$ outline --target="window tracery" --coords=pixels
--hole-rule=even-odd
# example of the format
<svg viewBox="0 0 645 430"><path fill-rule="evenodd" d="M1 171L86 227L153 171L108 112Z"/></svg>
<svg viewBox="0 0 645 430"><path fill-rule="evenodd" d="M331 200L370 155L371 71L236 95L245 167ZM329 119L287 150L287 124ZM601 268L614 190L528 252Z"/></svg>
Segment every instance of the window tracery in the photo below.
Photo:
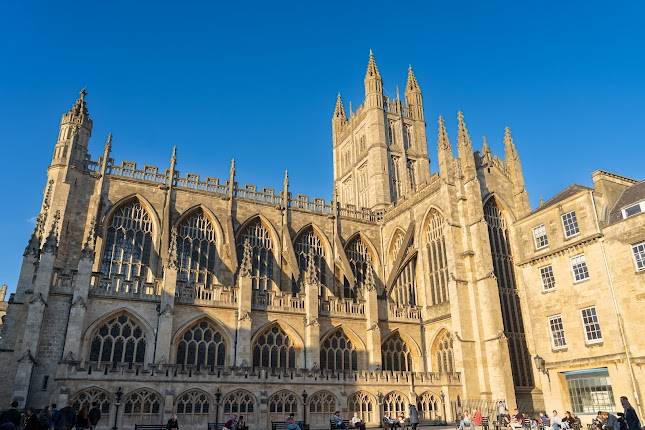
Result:
<svg viewBox="0 0 645 430"><path fill-rule="evenodd" d="M413 307L417 305L416 286L416 266L417 258L416 255L414 257L410 258L398 275L391 293L391 298L397 306L403 307L406 306L411 306Z"/></svg>
<svg viewBox="0 0 645 430"><path fill-rule="evenodd" d="M199 283L209 286L214 284L217 259L216 240L215 231L211 222L205 215L203 211L199 210L186 218L178 225L177 232L177 274L178 280L191 283Z"/></svg>
<svg viewBox="0 0 645 430"><path fill-rule="evenodd" d="M98 327L92 337L89 361L111 363L143 363L145 359L146 345L146 337L143 329L126 312L109 319Z"/></svg>
<svg viewBox="0 0 645 430"><path fill-rule="evenodd" d="M75 394L72 400L72 406L77 412L85 406L89 411L96 402L102 414L108 415L110 410L111 400L110 395L104 390L94 387L86 389L80 391Z"/></svg>
<svg viewBox="0 0 645 430"><path fill-rule="evenodd" d="M290 338L278 324L274 324L268 328L262 333L256 337L253 347L253 367L283 368L296 368L296 357L297 349Z"/></svg>
<svg viewBox="0 0 645 430"><path fill-rule="evenodd" d="M325 254L321 239L316 233L312 227L309 227L297 237L294 248L299 266L300 276L299 274L300 290L303 291L304 274L308 264L309 253L312 253L317 276L321 286L321 296L322 294L322 287L326 285L326 270Z"/></svg>
<svg viewBox="0 0 645 430"><path fill-rule="evenodd" d="M226 395L223 402L223 409L225 414L252 414L255 410L255 398L251 393L245 390L236 390Z"/></svg>
<svg viewBox="0 0 645 430"><path fill-rule="evenodd" d="M238 260L242 262L244 243L248 240L252 250L252 269L250 274L252 281L252 286L253 290L266 291L271 289L271 282L273 274L273 265L274 261L272 241L268 230L258 218L246 226L239 236L237 247L238 256Z"/></svg>
<svg viewBox="0 0 645 430"><path fill-rule="evenodd" d="M412 355L410 349L397 332L387 338L382 347L382 365L384 370L397 371L412 371Z"/></svg>
<svg viewBox="0 0 645 430"><path fill-rule="evenodd" d="M453 339L449 332L445 332L441 339L440 338L436 347L437 368L439 372L451 373L455 371L454 366Z"/></svg>
<svg viewBox="0 0 645 430"><path fill-rule="evenodd" d="M342 329L337 329L325 338L321 345L320 352L320 367L323 369L335 370L339 371L344 370L358 370L358 352L350 339L345 334Z"/></svg>
<svg viewBox="0 0 645 430"><path fill-rule="evenodd" d="M402 394L398 392L390 392L384 397L383 404L384 414L391 417L397 417L402 414L407 416L408 402L406 397Z"/></svg>
<svg viewBox="0 0 645 430"><path fill-rule="evenodd" d="M202 320L194 325L186 331L178 343L177 348L176 360L177 364L204 366L225 366L226 346L223 336L218 328L208 321Z"/></svg>
<svg viewBox="0 0 645 430"><path fill-rule="evenodd" d="M360 236L356 236L346 247L346 252L351 268L356 279L356 290L361 290L365 285L368 267L372 265L372 258L367 246ZM356 297L356 291L352 291L347 283L346 283L344 291L344 296L350 298Z"/></svg>
<svg viewBox="0 0 645 430"><path fill-rule="evenodd" d="M205 392L198 390L192 390L182 394L176 401L176 413L179 415L207 415L210 410L210 400L208 396Z"/></svg>
<svg viewBox="0 0 645 430"><path fill-rule="evenodd" d="M359 390L351 395L348 400L348 408L350 413L357 413L363 422L368 423L375 422L377 408L375 400L370 394Z"/></svg>
<svg viewBox="0 0 645 430"><path fill-rule="evenodd" d="M435 209L429 215L429 220L427 230L427 247L429 263L429 274L432 298L432 304L437 305L449 301L448 286L448 266L446 252L446 245L444 231L445 223L443 217Z"/></svg>

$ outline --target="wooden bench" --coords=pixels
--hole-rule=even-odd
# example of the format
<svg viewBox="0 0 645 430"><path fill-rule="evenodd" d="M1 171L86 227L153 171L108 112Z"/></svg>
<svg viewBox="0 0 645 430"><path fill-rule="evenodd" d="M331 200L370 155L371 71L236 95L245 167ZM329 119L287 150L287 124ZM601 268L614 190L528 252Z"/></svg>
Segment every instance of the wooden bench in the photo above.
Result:
<svg viewBox="0 0 645 430"><path fill-rule="evenodd" d="M340 428L341 427L337 427L336 422L335 420L330 419L330 430L336 430ZM345 428L350 429L354 427L352 426L351 426L348 419L343 419L342 421L345 426Z"/></svg>
<svg viewBox="0 0 645 430"><path fill-rule="evenodd" d="M383 427L385 429L400 429L407 430L411 429L411 425L410 425L408 420L406 418L406 422L402 424L399 422L397 420L395 424L390 424L384 417L382 421Z"/></svg>
<svg viewBox="0 0 645 430"><path fill-rule="evenodd" d="M217 423L217 425L214 423L208 423L208 430L222 430L224 425L224 423Z"/></svg>
<svg viewBox="0 0 645 430"><path fill-rule="evenodd" d="M162 424L135 424L135 430L166 430L166 425Z"/></svg>
<svg viewBox="0 0 645 430"><path fill-rule="evenodd" d="M272 430L287 430L287 425L289 425L285 422L277 422L271 421ZM297 421L296 423L300 428L302 430L309 430L309 425L305 425L302 421Z"/></svg>

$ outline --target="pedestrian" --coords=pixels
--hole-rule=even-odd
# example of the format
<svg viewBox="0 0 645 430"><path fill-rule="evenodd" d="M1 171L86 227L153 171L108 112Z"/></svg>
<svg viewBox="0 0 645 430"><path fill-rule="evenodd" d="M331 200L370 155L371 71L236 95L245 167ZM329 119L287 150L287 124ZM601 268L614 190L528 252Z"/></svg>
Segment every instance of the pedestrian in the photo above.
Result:
<svg viewBox="0 0 645 430"><path fill-rule="evenodd" d="M55 423L55 430L71 430L75 426L76 422L76 412L73 407L71 401L68 401L68 404L59 411L59 419L57 423Z"/></svg>
<svg viewBox="0 0 645 430"><path fill-rule="evenodd" d="M169 420L167 422L166 426L166 430L178 430L179 428L177 417L174 413Z"/></svg>
<svg viewBox="0 0 645 430"><path fill-rule="evenodd" d="M76 430L85 430L89 429L90 425L88 408L85 404L84 406L82 406L80 410L76 416L76 420L75 425Z"/></svg>
<svg viewBox="0 0 645 430"><path fill-rule="evenodd" d="M15 428L20 428L21 420L21 414L18 410L18 405L19 405L17 401L13 401L11 404L9 409L4 411L0 416L0 423L11 422Z"/></svg>
<svg viewBox="0 0 645 430"><path fill-rule="evenodd" d="M409 421L411 426L413 430L416 430L419 424L419 416L418 411L415 405L410 403L409 408Z"/></svg>
<svg viewBox="0 0 645 430"><path fill-rule="evenodd" d="M31 407L30 407L26 409L25 420L25 425L24 430L40 430L40 424L37 416L33 408Z"/></svg>
<svg viewBox="0 0 645 430"><path fill-rule="evenodd" d="M624 417L628 430L641 430L641 426L640 421L635 410L631 405L627 397L625 396L621 396L620 399L622 405L624 409Z"/></svg>
<svg viewBox="0 0 645 430"><path fill-rule="evenodd" d="M98 402L92 402L92 407L89 411L88 418L89 418L90 426L90 430L94 430L101 418L101 411Z"/></svg>
<svg viewBox="0 0 645 430"><path fill-rule="evenodd" d="M53 403L52 404L50 410L50 430L54 430L55 428L55 424L59 419L60 421L60 412L57 407L57 404Z"/></svg>
<svg viewBox="0 0 645 430"><path fill-rule="evenodd" d="M473 416L473 421L474 425L478 427L482 426L482 415L479 409L476 409Z"/></svg>
<svg viewBox="0 0 645 430"><path fill-rule="evenodd" d="M300 427L295 420L295 416L294 413L290 413L290 414L286 420L288 430L301 430Z"/></svg>
<svg viewBox="0 0 645 430"><path fill-rule="evenodd" d="M49 430L50 423L51 419L51 415L50 413L49 406L45 406L40 412L38 415L39 426L40 430Z"/></svg>
<svg viewBox="0 0 645 430"><path fill-rule="evenodd" d="M239 416L237 423L237 429L235 430L249 430L248 426L245 421L244 416Z"/></svg>
<svg viewBox="0 0 645 430"><path fill-rule="evenodd" d="M471 419L470 414L466 411L463 416L462 420L460 422L459 426L459 430L470 430L472 423Z"/></svg>

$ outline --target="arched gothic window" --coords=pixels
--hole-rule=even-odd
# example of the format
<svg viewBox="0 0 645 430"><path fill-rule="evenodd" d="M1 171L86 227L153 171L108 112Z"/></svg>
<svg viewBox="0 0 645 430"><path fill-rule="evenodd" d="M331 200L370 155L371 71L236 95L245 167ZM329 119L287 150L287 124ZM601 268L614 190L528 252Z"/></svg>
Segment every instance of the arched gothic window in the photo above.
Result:
<svg viewBox="0 0 645 430"><path fill-rule="evenodd" d="M284 368L296 368L296 357L297 349L290 338L277 323L267 329L255 339L253 347L253 367Z"/></svg>
<svg viewBox="0 0 645 430"><path fill-rule="evenodd" d="M394 391L389 393L384 397L383 402L384 414L391 417L396 417L402 414L407 416L408 408L408 401L405 395Z"/></svg>
<svg viewBox="0 0 645 430"><path fill-rule="evenodd" d="M439 407L439 401L437 396L430 392L427 391L418 396L417 407L421 420L433 420L437 419L440 414Z"/></svg>
<svg viewBox="0 0 645 430"><path fill-rule="evenodd" d="M161 418L161 414L162 404L160 396L155 392L145 389L141 389L129 394L126 398L124 404L124 418L130 423L158 423Z"/></svg>
<svg viewBox="0 0 645 430"><path fill-rule="evenodd" d="M400 157L391 154L389 163L390 171L390 180L391 192L392 200L396 202L402 195L402 187L400 171L399 163Z"/></svg>
<svg viewBox="0 0 645 430"><path fill-rule="evenodd" d="M309 253L311 252L313 256L318 279L320 283L322 293L322 286L326 286L326 273L325 252L321 240L312 227L309 227L297 237L294 248L298 262L300 273L300 290L302 290L302 282L304 282L304 274L307 268Z"/></svg>
<svg viewBox="0 0 645 430"><path fill-rule="evenodd" d="M199 210L184 219L177 227L177 261L178 265L177 274L178 280L186 282L203 284L209 286L214 283L217 258L216 247L216 240L215 231L211 222L205 215L203 211Z"/></svg>
<svg viewBox="0 0 645 430"><path fill-rule="evenodd" d="M89 361L109 363L144 363L145 359L146 345L146 338L143 330L138 323L133 320L128 314L124 313L111 318L99 326L93 335L90 347Z"/></svg>
<svg viewBox="0 0 645 430"><path fill-rule="evenodd" d="M151 256L153 223L149 215L138 200L133 200L118 208L113 215L106 233L101 269L104 276L110 277L114 275L121 275L127 280L138 277L146 278Z"/></svg>
<svg viewBox="0 0 645 430"><path fill-rule="evenodd" d="M427 246L429 262L429 274L432 299L432 304L437 305L449 301L448 288L448 267L446 253L446 247L444 231L445 222L442 216L435 209L429 215L429 220L427 230Z"/></svg>
<svg viewBox="0 0 645 430"><path fill-rule="evenodd" d="M358 354L355 347L345 334L342 329L338 329L326 337L322 343L320 350L320 368L339 371L346 370L358 370Z"/></svg>
<svg viewBox="0 0 645 430"><path fill-rule="evenodd" d="M389 259L391 265L394 265L399 252L403 243L404 238L404 234L401 230L397 229L393 236L391 241Z"/></svg>
<svg viewBox="0 0 645 430"><path fill-rule="evenodd" d="M387 339L382 346L382 365L384 370L397 371L412 371L412 355L407 345L397 332L387 338Z"/></svg>
<svg viewBox="0 0 645 430"><path fill-rule="evenodd" d="M408 260L408 261L400 272L396 279L391 295L392 299L397 306L417 306L416 285L416 255Z"/></svg>
<svg viewBox="0 0 645 430"><path fill-rule="evenodd" d="M406 142L406 148L404 149L408 149L413 146L414 146L414 139L413 126L411 125L405 125Z"/></svg>
<svg viewBox="0 0 645 430"><path fill-rule="evenodd" d="M451 334L446 332L438 342L436 345L436 351L435 351L437 362L437 370L440 372L450 373L455 371L454 370L453 340Z"/></svg>
<svg viewBox="0 0 645 430"><path fill-rule="evenodd" d="M177 346L177 364L205 366L225 366L226 344L220 330L207 320L202 320L186 331Z"/></svg>
<svg viewBox="0 0 645 430"><path fill-rule="evenodd" d="M336 410L336 397L331 393L327 391L318 391L309 397L308 403L309 405L309 410L312 424L329 424L329 419Z"/></svg>
<svg viewBox="0 0 645 430"><path fill-rule="evenodd" d="M357 413L363 422L368 423L374 422L377 414L377 409L375 399L369 394L363 391L359 391L352 394L348 399L348 408L350 413Z"/></svg>
<svg viewBox="0 0 645 430"><path fill-rule="evenodd" d="M372 266L372 258L368 249L368 247L358 234L346 247L346 252L351 268L356 279L356 289L360 291L363 287L365 282L368 269L368 266ZM346 281L345 286L344 296L350 298L356 297L355 292L351 290L348 283Z"/></svg>
<svg viewBox="0 0 645 430"><path fill-rule="evenodd" d="M244 250L244 242L248 240L252 250L252 268L251 272L252 286L253 290L266 291L270 289L273 272L273 246L268 229L264 226L259 218L247 225L239 236L237 247L238 256L238 260L242 261Z"/></svg>
<svg viewBox="0 0 645 430"><path fill-rule="evenodd" d="M515 281L513 257L511 251L509 236L506 221L494 198L490 198L484 206L484 217L488 227L489 238L493 260L494 272L497 279L504 331L508 342L512 373L515 386L533 387L532 365L526 342L520 305L520 301Z"/></svg>
<svg viewBox="0 0 645 430"><path fill-rule="evenodd" d="M94 387L77 392L72 399L72 404L75 410L77 411L86 406L88 410L91 409L93 404L97 403L102 415L109 415L111 402L109 394L104 390Z"/></svg>
<svg viewBox="0 0 645 430"><path fill-rule="evenodd" d="M245 390L236 390L226 395L223 402L223 409L225 414L239 414L243 415L248 414L252 414L255 410L255 400L253 395L249 392Z"/></svg>
<svg viewBox="0 0 645 430"><path fill-rule="evenodd" d="M198 390L192 390L182 394L176 401L176 413L179 415L207 415L210 410L210 401L208 396L205 392Z"/></svg>
<svg viewBox="0 0 645 430"><path fill-rule="evenodd" d="M280 390L269 398L269 414L278 414L282 419L292 413L294 413L297 418L298 404L298 398L296 394L290 391L284 390Z"/></svg>

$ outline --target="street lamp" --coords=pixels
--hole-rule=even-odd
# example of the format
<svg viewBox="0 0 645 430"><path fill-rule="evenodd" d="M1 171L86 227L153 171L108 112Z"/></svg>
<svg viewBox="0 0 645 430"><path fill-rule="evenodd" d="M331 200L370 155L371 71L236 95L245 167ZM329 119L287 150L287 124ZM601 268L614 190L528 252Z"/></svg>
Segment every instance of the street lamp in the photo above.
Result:
<svg viewBox="0 0 645 430"><path fill-rule="evenodd" d="M122 387L118 387L118 388L115 394L115 406L114 425L112 429L113 430L118 430L117 422L119 409L121 400L123 395Z"/></svg>
<svg viewBox="0 0 645 430"><path fill-rule="evenodd" d="M303 405L304 412L303 415L303 427L305 427L306 429L307 421L307 402L308 394L305 389L302 393Z"/></svg>
<svg viewBox="0 0 645 430"><path fill-rule="evenodd" d="M440 396L442 404L443 414L444 421L444 425L447 425L446 404L445 406L445 394L442 389L442 391L440 391Z"/></svg>
<svg viewBox="0 0 645 430"><path fill-rule="evenodd" d="M221 395L222 395L220 388L218 387L215 393L215 404L216 408L215 417L215 429L217 429L219 422L219 411Z"/></svg>
<svg viewBox="0 0 645 430"><path fill-rule="evenodd" d="M536 367L538 371L547 375L548 375L548 369L546 369L546 361L540 356L535 354L534 358L534 362Z"/></svg>

